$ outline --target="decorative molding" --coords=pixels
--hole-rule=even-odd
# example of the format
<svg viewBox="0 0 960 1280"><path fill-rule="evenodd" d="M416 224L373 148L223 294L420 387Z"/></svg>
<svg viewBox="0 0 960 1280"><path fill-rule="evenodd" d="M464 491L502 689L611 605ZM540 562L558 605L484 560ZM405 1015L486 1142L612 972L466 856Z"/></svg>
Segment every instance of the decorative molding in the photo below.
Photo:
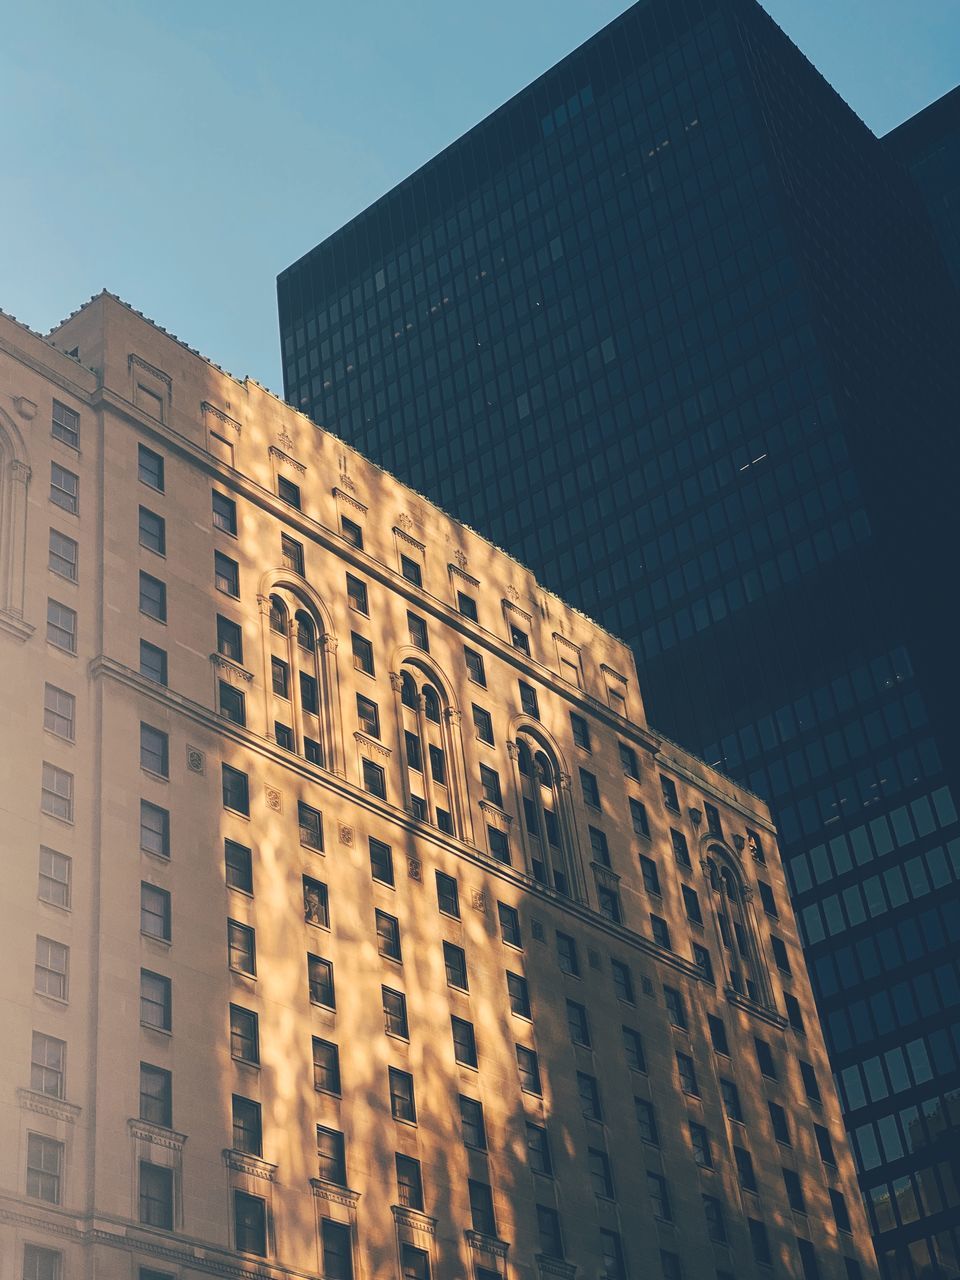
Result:
<svg viewBox="0 0 960 1280"><path fill-rule="evenodd" d="M738 853L742 852L746 843L746 838L741 834L737 833L733 835L734 844Z"/></svg>
<svg viewBox="0 0 960 1280"><path fill-rule="evenodd" d="M181 1152L188 1136L161 1126L137 1119L128 1119L128 1126L132 1134L138 1139L166 1149Z"/></svg>
<svg viewBox="0 0 960 1280"><path fill-rule="evenodd" d="M14 481L25 485L30 481L32 473L30 466L25 461L18 459L14 459L10 467L11 475Z"/></svg>
<svg viewBox="0 0 960 1280"><path fill-rule="evenodd" d="M27 421L32 421L35 416L37 409L37 404L24 396L16 396L13 400L14 406L18 415Z"/></svg>
<svg viewBox="0 0 960 1280"><path fill-rule="evenodd" d="M389 676L391 688L393 692L398 693L402 691L402 676L400 672L390 671Z"/></svg>
<svg viewBox="0 0 960 1280"><path fill-rule="evenodd" d="M24 1088L17 1088L17 1099L19 1104L23 1109L49 1116L66 1123L72 1123L80 1116L82 1108L78 1105Z"/></svg>
<svg viewBox="0 0 960 1280"><path fill-rule="evenodd" d="M495 825L499 829L508 832L513 822L513 817L486 799L481 799L478 804L491 825Z"/></svg>
<svg viewBox="0 0 960 1280"><path fill-rule="evenodd" d="M360 1198L360 1193L330 1182L317 1178L311 1178L310 1182L315 1198L323 1199L354 1209Z"/></svg>
<svg viewBox="0 0 960 1280"><path fill-rule="evenodd" d="M553 637L558 647L566 649L576 655L578 662L581 657L582 651L580 647L559 632L554 632Z"/></svg>
<svg viewBox="0 0 960 1280"><path fill-rule="evenodd" d="M465 570L468 562L466 554L461 549L457 549L454 553L454 561L461 572Z"/></svg>
<svg viewBox="0 0 960 1280"><path fill-rule="evenodd" d="M481 913L485 913L487 908L487 898L484 891L475 889L471 893L471 907Z"/></svg>
<svg viewBox="0 0 960 1280"><path fill-rule="evenodd" d="M134 353L128 353L128 372L135 366L141 368L162 382L167 387L168 397L172 402L172 378L165 372Z"/></svg>
<svg viewBox="0 0 960 1280"><path fill-rule="evenodd" d="M598 883L602 882L605 885L614 889L618 888L621 877L610 868L593 860L591 867Z"/></svg>
<svg viewBox="0 0 960 1280"><path fill-rule="evenodd" d="M294 446L294 439L289 433L284 423L277 437L284 450L291 450Z"/></svg>
<svg viewBox="0 0 960 1280"><path fill-rule="evenodd" d="M448 707L444 713L445 717L452 728L459 729L462 723L462 713L458 708Z"/></svg>
<svg viewBox="0 0 960 1280"><path fill-rule="evenodd" d="M562 1277L566 1280L574 1280L578 1269L576 1265L543 1255L539 1253L536 1257L537 1266L541 1276L555 1276Z"/></svg>
<svg viewBox="0 0 960 1280"><path fill-rule="evenodd" d="M516 615L524 620L528 626L532 624L533 620L533 615L523 609L512 599L503 598L501 603L505 619L509 620L512 615ZM507 588L512 593L516 590L513 588ZM516 592L516 598L519 599L519 592Z"/></svg>
<svg viewBox="0 0 960 1280"><path fill-rule="evenodd" d="M332 491L335 498L338 502L365 516L368 511L368 507L349 493L338 487L334 487ZM349 485L354 491L356 486L345 474L340 477L342 483L346 483L349 479Z"/></svg>
<svg viewBox="0 0 960 1280"><path fill-rule="evenodd" d="M425 554L425 544L415 538L402 527L395 526L393 531L397 539L419 551L421 554ZM408 527L413 528L413 522L411 521ZM400 520L404 519L401 515Z"/></svg>
<svg viewBox="0 0 960 1280"><path fill-rule="evenodd" d="M415 523L414 519L406 512L400 512L397 517L397 523L402 529L407 530L414 528Z"/></svg>
<svg viewBox="0 0 960 1280"><path fill-rule="evenodd" d="M306 466L293 458L272 444L269 448L269 455L276 461L290 466L300 474L305 476L306 470Z"/></svg>
<svg viewBox="0 0 960 1280"><path fill-rule="evenodd" d="M521 594L518 588L511 584L507 588L507 592L512 601L516 602L521 598Z"/></svg>
<svg viewBox="0 0 960 1280"><path fill-rule="evenodd" d="M448 563L448 572L452 578L461 580L467 584L477 589L480 589L480 581L467 573L465 568L466 562L466 557L463 557L463 564L453 563Z"/></svg>
<svg viewBox="0 0 960 1280"><path fill-rule="evenodd" d="M217 419L221 424L234 430L239 437L242 430L240 422L231 417L222 410L207 401L201 401L201 410L204 417L208 414Z"/></svg>
<svg viewBox="0 0 960 1280"><path fill-rule="evenodd" d="M688 810L689 817L694 827L699 828L703 819L703 813L698 807L690 807Z"/></svg>
<svg viewBox="0 0 960 1280"><path fill-rule="evenodd" d="M204 775L206 771L206 760L205 753L200 749L187 744L186 751L186 758L187 766L189 771Z"/></svg>
<svg viewBox="0 0 960 1280"><path fill-rule="evenodd" d="M338 643L338 638L331 633L324 632L320 637L320 643L324 650L332 655L336 655Z"/></svg>
<svg viewBox="0 0 960 1280"><path fill-rule="evenodd" d="M391 1205L391 1211L398 1226L406 1227L416 1231L420 1231L431 1236L435 1235L437 1219L429 1216L423 1212L399 1205Z"/></svg>
<svg viewBox="0 0 960 1280"><path fill-rule="evenodd" d="M19 614L9 610L0 609L0 629L8 632L21 641L25 641L33 635L35 630L35 626L23 622Z"/></svg>
<svg viewBox="0 0 960 1280"><path fill-rule="evenodd" d="M468 1228L464 1233L466 1239L472 1250L477 1253L492 1255L498 1259L505 1260L510 1246L508 1242Z"/></svg>
<svg viewBox="0 0 960 1280"><path fill-rule="evenodd" d="M225 1165L232 1170L252 1177L271 1182L275 1181L278 1167L250 1154L233 1149L224 1149L222 1153Z"/></svg>
<svg viewBox="0 0 960 1280"><path fill-rule="evenodd" d="M422 865L419 859L412 856L407 856L407 867L408 877L413 880L418 882L422 882Z"/></svg>
<svg viewBox="0 0 960 1280"><path fill-rule="evenodd" d="M265 786L264 790L266 801L268 808L276 812L282 812L282 793L277 789L269 786Z"/></svg>
<svg viewBox="0 0 960 1280"><path fill-rule="evenodd" d="M354 738L361 750L365 750L370 754L388 760L391 754L391 749L387 747L380 741L365 734L357 730L354 734Z"/></svg>
<svg viewBox="0 0 960 1280"><path fill-rule="evenodd" d="M353 845L355 832L353 827L344 823L340 823L338 827L338 838L341 845L349 847Z"/></svg>
<svg viewBox="0 0 960 1280"><path fill-rule="evenodd" d="M725 986L723 990L728 1002L781 1029L785 1029L788 1025L788 1020L777 1012L762 1005L737 992L731 986Z"/></svg>
<svg viewBox="0 0 960 1280"><path fill-rule="evenodd" d="M210 653L210 660L231 683L251 683L254 678L253 674L219 653ZM269 610L269 597L258 598L265 602L266 609Z"/></svg>

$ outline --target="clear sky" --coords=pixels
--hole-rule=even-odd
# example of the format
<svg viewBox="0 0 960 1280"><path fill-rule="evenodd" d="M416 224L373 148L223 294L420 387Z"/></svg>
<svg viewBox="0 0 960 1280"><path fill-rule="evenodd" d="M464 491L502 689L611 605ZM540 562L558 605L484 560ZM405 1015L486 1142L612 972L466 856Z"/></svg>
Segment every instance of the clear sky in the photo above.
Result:
<svg viewBox="0 0 960 1280"><path fill-rule="evenodd" d="M626 8L624 0L245 0L30 0L6 5L0 42L0 307L43 332L104 286L237 375L249 374L280 392L274 277L284 268ZM959 0L765 0L770 13L871 127L881 134L956 85L960 64Z"/></svg>

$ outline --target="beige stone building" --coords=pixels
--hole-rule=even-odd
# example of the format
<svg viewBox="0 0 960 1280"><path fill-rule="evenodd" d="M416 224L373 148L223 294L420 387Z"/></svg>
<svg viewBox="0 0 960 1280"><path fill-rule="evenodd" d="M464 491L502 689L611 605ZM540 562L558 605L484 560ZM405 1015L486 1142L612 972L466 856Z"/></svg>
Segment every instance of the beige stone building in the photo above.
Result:
<svg viewBox="0 0 960 1280"><path fill-rule="evenodd" d="M630 651L549 593L520 565L252 382L238 381L106 293L44 338L0 315L0 834L4 872L0 942L0 1276L14 1280L199 1280L199 1276L510 1280L785 1277L854 1280L875 1276L868 1235L769 817L762 803L649 729Z"/></svg>

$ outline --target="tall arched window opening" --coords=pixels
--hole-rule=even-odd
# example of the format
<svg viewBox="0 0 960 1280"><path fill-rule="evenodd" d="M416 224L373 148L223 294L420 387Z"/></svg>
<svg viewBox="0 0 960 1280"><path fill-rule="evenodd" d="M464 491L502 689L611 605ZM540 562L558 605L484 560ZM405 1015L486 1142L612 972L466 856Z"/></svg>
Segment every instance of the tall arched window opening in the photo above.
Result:
<svg viewBox="0 0 960 1280"><path fill-rule="evenodd" d="M712 845L708 850L706 865L715 917L723 950L729 985L735 992L761 1004L768 1004L769 1000L748 897L741 875L731 862L730 857L720 846Z"/></svg>
<svg viewBox="0 0 960 1280"><path fill-rule="evenodd" d="M559 770L542 746L534 738L522 733L517 736L517 766L519 775L523 820L531 871L537 881L568 897L576 896L577 885L563 812Z"/></svg>
<svg viewBox="0 0 960 1280"><path fill-rule="evenodd" d="M329 768L334 766L333 738L335 733L336 713L329 687L336 674L330 670L334 645L324 633L316 610L290 586L277 584L269 598L267 612L268 626L264 629L267 691L267 729L281 747L301 755L313 764Z"/></svg>

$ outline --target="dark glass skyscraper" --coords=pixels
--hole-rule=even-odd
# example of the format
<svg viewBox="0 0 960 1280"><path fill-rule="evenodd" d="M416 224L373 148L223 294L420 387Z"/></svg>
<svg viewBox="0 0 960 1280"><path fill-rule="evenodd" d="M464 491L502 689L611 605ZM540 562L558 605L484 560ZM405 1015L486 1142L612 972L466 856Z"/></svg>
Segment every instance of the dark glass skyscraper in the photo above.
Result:
<svg viewBox="0 0 960 1280"><path fill-rule="evenodd" d="M884 1272L897 1280L960 1276L960 1039L957 614L957 303L927 218L903 171L753 0L655 0L634 7L288 270L277 282L287 399L511 550L551 586L628 639L636 650L651 721L773 801L817 993Z"/></svg>
<svg viewBox="0 0 960 1280"><path fill-rule="evenodd" d="M923 198L937 233L955 284L960 288L960 87L957 87L884 136L884 145L909 171Z"/></svg>

